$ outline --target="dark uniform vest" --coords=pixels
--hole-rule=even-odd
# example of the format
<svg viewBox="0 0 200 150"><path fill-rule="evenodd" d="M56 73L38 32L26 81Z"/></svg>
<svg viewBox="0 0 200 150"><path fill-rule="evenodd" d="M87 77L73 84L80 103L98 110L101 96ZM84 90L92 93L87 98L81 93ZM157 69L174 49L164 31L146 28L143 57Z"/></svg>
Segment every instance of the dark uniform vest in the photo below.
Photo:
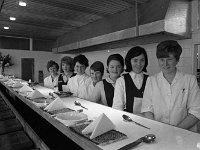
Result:
<svg viewBox="0 0 200 150"><path fill-rule="evenodd" d="M112 107L114 94L114 88L111 83L109 83L105 80L107 79L103 79L103 81L105 93L106 100L109 107Z"/></svg>
<svg viewBox="0 0 200 150"><path fill-rule="evenodd" d="M145 88L147 77L148 79L148 75L143 74L145 75L144 76L142 85L143 86L139 89L138 90L134 83L129 73L123 75L124 77L125 83L126 99L126 107L125 111L132 113L133 113L133 107L134 101L134 97L143 98L143 93Z"/></svg>

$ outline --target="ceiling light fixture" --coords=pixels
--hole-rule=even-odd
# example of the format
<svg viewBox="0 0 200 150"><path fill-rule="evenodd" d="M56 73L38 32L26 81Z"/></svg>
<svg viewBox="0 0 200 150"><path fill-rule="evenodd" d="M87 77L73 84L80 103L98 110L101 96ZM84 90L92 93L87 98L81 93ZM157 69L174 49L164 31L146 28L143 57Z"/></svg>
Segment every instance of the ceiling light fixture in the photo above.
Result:
<svg viewBox="0 0 200 150"><path fill-rule="evenodd" d="M5 25L4 29L7 30L10 28L6 26Z"/></svg>
<svg viewBox="0 0 200 150"><path fill-rule="evenodd" d="M27 5L26 2L22 1L19 1L19 6L21 6L25 7Z"/></svg>
<svg viewBox="0 0 200 150"><path fill-rule="evenodd" d="M10 17L10 20L15 21L17 19L14 17Z"/></svg>

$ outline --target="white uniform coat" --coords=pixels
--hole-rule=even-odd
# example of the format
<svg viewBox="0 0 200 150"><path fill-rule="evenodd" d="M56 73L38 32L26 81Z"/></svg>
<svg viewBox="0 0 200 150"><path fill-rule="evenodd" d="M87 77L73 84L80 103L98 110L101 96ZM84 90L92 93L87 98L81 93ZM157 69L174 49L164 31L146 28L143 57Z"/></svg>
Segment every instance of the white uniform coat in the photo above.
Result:
<svg viewBox="0 0 200 150"><path fill-rule="evenodd" d="M82 74L84 75L77 75L73 77L69 78L68 84L64 87L63 85L63 91L69 91L73 93L73 96L75 96L83 99L87 99L87 87L89 83L92 80L88 80L91 78L86 74Z"/></svg>
<svg viewBox="0 0 200 150"><path fill-rule="evenodd" d="M44 86L49 88L53 89L58 86L58 79L59 75L57 75L54 79L53 81L51 76L52 75L48 76L44 79Z"/></svg>
<svg viewBox="0 0 200 150"><path fill-rule="evenodd" d="M166 123L172 125L178 125L189 113L200 119L200 91L197 82L196 77L193 75L185 74L177 70L175 77L171 84L171 86L168 82L164 77L162 72L148 78L147 81L143 97L142 107L141 112L152 112L154 115L154 119L158 121Z"/></svg>

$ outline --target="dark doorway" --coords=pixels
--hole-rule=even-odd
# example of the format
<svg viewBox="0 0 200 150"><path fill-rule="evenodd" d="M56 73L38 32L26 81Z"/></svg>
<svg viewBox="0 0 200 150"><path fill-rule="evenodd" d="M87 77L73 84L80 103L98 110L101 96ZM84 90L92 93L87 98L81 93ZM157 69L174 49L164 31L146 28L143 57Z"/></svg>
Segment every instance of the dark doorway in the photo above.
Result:
<svg viewBox="0 0 200 150"><path fill-rule="evenodd" d="M22 58L21 61L21 65L22 71L21 69L22 73L22 79L28 81L29 81L30 78L33 83L34 79L34 58Z"/></svg>

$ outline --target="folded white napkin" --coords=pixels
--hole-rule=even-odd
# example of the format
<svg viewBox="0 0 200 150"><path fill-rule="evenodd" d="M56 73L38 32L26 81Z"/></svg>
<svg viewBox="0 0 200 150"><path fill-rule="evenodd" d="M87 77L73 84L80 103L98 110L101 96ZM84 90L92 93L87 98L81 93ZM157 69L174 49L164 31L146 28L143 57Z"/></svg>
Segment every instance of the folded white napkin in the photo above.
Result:
<svg viewBox="0 0 200 150"><path fill-rule="evenodd" d="M10 85L15 83L16 82L12 79L9 79L9 80L5 82L5 84Z"/></svg>
<svg viewBox="0 0 200 150"><path fill-rule="evenodd" d="M26 85L22 85L24 86L22 87L17 91L22 92L32 92L34 90L32 88L25 84Z"/></svg>
<svg viewBox="0 0 200 150"><path fill-rule="evenodd" d="M62 109L67 107L65 106L64 102L58 97L53 101L46 107L45 108L44 110L51 111Z"/></svg>
<svg viewBox="0 0 200 150"><path fill-rule="evenodd" d="M31 99L41 98L44 98L45 97L42 93L37 90L34 90L26 96Z"/></svg>
<svg viewBox="0 0 200 150"><path fill-rule="evenodd" d="M4 77L0 79L1 81L5 82L9 80L9 78L8 77Z"/></svg>
<svg viewBox="0 0 200 150"><path fill-rule="evenodd" d="M0 78L3 78L4 77L1 73L0 76Z"/></svg>
<svg viewBox="0 0 200 150"><path fill-rule="evenodd" d="M20 82L15 82L12 86L13 88L22 87L24 85Z"/></svg>
<svg viewBox="0 0 200 150"><path fill-rule="evenodd" d="M102 134L115 128L115 126L111 120L103 113L104 114L101 114L98 118L85 128L82 132L84 134L92 133L90 137L90 139L92 139Z"/></svg>

